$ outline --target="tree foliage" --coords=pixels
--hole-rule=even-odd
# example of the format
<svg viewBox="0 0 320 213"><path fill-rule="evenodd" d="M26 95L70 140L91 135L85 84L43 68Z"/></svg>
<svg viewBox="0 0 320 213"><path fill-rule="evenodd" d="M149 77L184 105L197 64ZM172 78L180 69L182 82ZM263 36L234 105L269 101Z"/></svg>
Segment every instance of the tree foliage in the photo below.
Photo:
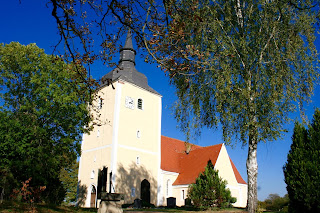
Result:
<svg viewBox="0 0 320 213"><path fill-rule="evenodd" d="M196 180L196 183L190 185L188 191L188 196L193 202L196 207L201 208L207 209L213 207L218 207L220 208L229 207L231 204L236 202L236 198L231 197L231 193L229 189L226 189L227 182L218 176L218 172L213 166L211 161L209 161L203 173L199 174L199 176Z"/></svg>
<svg viewBox="0 0 320 213"><path fill-rule="evenodd" d="M287 193L284 197L281 197L277 194L269 194L268 198L263 201L264 202L259 202L259 207L270 211L283 212L288 212L288 208L289 198Z"/></svg>
<svg viewBox="0 0 320 213"><path fill-rule="evenodd" d="M13 42L5 45L0 44L0 86L2 91L0 95L0 171L4 171L8 177L14 177L15 181L6 183L18 189L20 183L31 178L30 186L47 186L42 196L47 202L60 203L64 197L63 187L59 178L60 170L70 165L80 153L81 134L87 129L90 118L87 107L90 97L85 85L79 82L74 64L66 64L61 58L45 54L43 50L32 44L26 46ZM6 191L7 196L11 193ZM77 66L78 70L83 68Z"/></svg>
<svg viewBox="0 0 320 213"><path fill-rule="evenodd" d="M76 161L75 161L67 168L62 168L60 175L60 179L66 191L65 202L67 203L76 202L77 198L77 194L78 178L78 171L79 163Z"/></svg>
<svg viewBox="0 0 320 213"><path fill-rule="evenodd" d="M116 64L113 58L120 48L123 43L121 39L123 34L127 32L128 28L135 33L138 45L143 47L144 43L143 37L146 31L151 32L147 30L151 25L147 22L147 17L151 17L153 21L163 23L164 17L164 9L161 1L137 0L132 1L122 0L108 0L104 1L90 0L47 0L47 6L52 9L52 16L55 18L61 39L57 45L57 50L60 43L63 45L65 51L64 55L64 59L68 61L72 61L86 67L88 71L87 75L80 73L80 79L90 87L94 83L90 77L90 65L98 61L108 66L115 66ZM141 31L145 28L144 32Z"/></svg>
<svg viewBox="0 0 320 213"><path fill-rule="evenodd" d="M316 109L312 122L307 129L301 124L295 122L294 132L292 139L291 149L288 154L287 161L283 169L284 170L285 180L290 201L289 206L289 212L320 212L320 203L319 199L320 195L320 189L319 185L320 177L320 170L319 166L320 158L320 110Z"/></svg>

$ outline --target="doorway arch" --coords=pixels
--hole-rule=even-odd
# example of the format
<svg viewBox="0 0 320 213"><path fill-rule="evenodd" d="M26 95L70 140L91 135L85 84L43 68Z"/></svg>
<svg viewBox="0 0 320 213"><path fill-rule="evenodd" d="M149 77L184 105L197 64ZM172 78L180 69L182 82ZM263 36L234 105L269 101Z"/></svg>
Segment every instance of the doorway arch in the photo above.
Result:
<svg viewBox="0 0 320 213"><path fill-rule="evenodd" d="M91 190L90 206L90 208L96 208L96 189L94 185L92 185Z"/></svg>
<svg viewBox="0 0 320 213"><path fill-rule="evenodd" d="M141 183L141 200L144 201L148 203L150 203L150 184L148 180L144 179Z"/></svg>

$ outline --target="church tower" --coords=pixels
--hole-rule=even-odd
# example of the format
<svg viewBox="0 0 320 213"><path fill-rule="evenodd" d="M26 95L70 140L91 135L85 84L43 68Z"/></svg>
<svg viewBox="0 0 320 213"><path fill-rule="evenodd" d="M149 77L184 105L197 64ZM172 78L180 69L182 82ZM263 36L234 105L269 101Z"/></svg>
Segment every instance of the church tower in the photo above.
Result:
<svg viewBox="0 0 320 213"><path fill-rule="evenodd" d="M118 67L113 70L102 77L102 83L97 93L97 100L91 108L90 112L94 117L94 127L90 134L84 134L82 144L82 152L79 165L79 173L78 177L79 181L78 198L79 205L87 207L96 207L99 202L97 192L101 190L108 192L123 193L125 203L133 203L134 199L138 198L157 205L159 193L159 184L157 180L160 176L161 152L161 113L162 105L161 100L162 96L149 86L145 75L136 70L135 65L135 58L136 52L133 47L132 42L132 36L129 29L124 46L120 51L120 59Z"/></svg>

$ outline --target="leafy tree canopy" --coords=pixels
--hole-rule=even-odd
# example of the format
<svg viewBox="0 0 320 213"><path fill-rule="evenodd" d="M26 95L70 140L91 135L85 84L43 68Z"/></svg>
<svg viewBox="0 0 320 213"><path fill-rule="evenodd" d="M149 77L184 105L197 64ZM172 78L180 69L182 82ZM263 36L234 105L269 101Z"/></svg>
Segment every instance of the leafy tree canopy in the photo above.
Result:
<svg viewBox="0 0 320 213"><path fill-rule="evenodd" d="M81 134L87 129L90 118L88 112L87 107L90 97L85 85L77 80L78 78L76 69L85 72L85 70L72 64L66 64L61 58L54 56L45 54L43 50L32 44L25 46L15 42L11 42L13 43L0 45L0 86L2 91L0 97L0 170L11 173L18 183L26 180L32 177L30 185L41 186L47 186L46 192L60 188L55 183L60 184L59 175L61 168L68 167L71 162L73 162L80 153L80 148Z"/></svg>
<svg viewBox="0 0 320 213"><path fill-rule="evenodd" d="M209 160L204 172L200 174L195 183L190 186L188 190L188 197L192 200L194 205L197 207L206 209L214 207L224 208L225 207L229 207L231 204L236 202L236 198L231 197L231 193L229 189L226 189L227 182L218 176L218 172L213 166L211 161Z"/></svg>
<svg viewBox="0 0 320 213"><path fill-rule="evenodd" d="M291 149L287 157L287 162L283 168L284 172L285 180L290 201L289 204L289 212L320 212L320 203L319 199L320 195L320 189L319 185L320 177L320 170L319 166L320 160L320 110L316 109L311 123L307 130L301 123L295 123L294 132L292 138L292 142Z"/></svg>

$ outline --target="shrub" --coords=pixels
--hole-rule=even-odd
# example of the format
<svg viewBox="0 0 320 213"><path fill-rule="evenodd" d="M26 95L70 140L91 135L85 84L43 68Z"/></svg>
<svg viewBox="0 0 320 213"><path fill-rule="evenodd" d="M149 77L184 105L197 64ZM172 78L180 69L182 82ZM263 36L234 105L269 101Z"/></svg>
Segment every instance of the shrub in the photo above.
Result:
<svg viewBox="0 0 320 213"><path fill-rule="evenodd" d="M229 207L232 203L236 202L236 198L233 198L229 189L226 189L226 181L219 177L218 172L214 168L211 161L209 160L204 172L200 174L198 178L196 179L196 183L190 186L188 192L188 198L190 198L195 206L199 208L206 209L213 207L217 207L222 208Z"/></svg>

